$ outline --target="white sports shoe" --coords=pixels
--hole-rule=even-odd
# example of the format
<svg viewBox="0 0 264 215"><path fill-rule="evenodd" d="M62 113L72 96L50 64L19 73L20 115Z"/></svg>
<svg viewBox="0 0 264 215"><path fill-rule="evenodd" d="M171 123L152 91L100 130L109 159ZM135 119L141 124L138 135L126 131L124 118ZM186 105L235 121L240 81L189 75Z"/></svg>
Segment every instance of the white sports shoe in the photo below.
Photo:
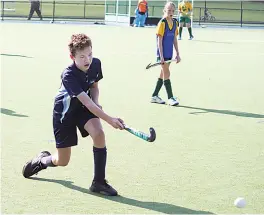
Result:
<svg viewBox="0 0 264 215"><path fill-rule="evenodd" d="M177 100L178 99L173 97L168 100L168 105L172 106L176 106L179 105L179 101Z"/></svg>
<svg viewBox="0 0 264 215"><path fill-rule="evenodd" d="M151 103L165 104L165 100L164 102L159 96L155 96L151 98Z"/></svg>

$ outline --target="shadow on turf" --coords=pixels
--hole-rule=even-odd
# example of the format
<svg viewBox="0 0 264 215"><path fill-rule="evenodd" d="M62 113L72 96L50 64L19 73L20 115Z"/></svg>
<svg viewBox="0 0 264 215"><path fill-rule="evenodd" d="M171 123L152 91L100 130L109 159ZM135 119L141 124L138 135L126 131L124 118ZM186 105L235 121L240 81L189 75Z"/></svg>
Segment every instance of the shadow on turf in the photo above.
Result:
<svg viewBox="0 0 264 215"><path fill-rule="evenodd" d="M13 54L3 54L1 53L0 55L2 56L15 57L29 58L33 58L32 57L23 55Z"/></svg>
<svg viewBox="0 0 264 215"><path fill-rule="evenodd" d="M244 112L233 111L229 110L225 110L211 109L201 108L189 106L184 106L180 105L175 107L182 108L186 108L190 109L204 111L202 112L190 112L190 114L197 114L210 113L208 112L214 113L230 115L241 117L252 118L264 118L264 115L252 113Z"/></svg>
<svg viewBox="0 0 264 215"><path fill-rule="evenodd" d="M74 185L72 181L60 180L41 178L30 178L33 180L49 182L57 183L62 185L70 189L72 189L80 192L85 193L112 201L117 202L124 204L130 205L136 207L144 208L150 210L167 214L212 214L214 213L203 211L198 211L166 203L152 202L145 202L129 198L122 196L117 196L113 197L105 196L103 195L90 192L89 189L83 188L76 185Z"/></svg>
<svg viewBox="0 0 264 215"><path fill-rule="evenodd" d="M27 115L17 114L15 111L3 108L1 108L1 114L10 115L8 116L22 117L29 117Z"/></svg>
<svg viewBox="0 0 264 215"><path fill-rule="evenodd" d="M210 43L214 43L225 44L232 44L232 42L216 41L212 41L204 40L195 40L197 39L193 40L193 41L198 42Z"/></svg>

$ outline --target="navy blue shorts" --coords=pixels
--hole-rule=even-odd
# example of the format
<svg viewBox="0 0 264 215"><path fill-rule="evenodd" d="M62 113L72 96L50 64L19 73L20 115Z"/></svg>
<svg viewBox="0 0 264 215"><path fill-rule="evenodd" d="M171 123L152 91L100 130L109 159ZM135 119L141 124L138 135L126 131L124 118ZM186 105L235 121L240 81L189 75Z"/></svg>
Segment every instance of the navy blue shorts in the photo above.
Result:
<svg viewBox="0 0 264 215"><path fill-rule="evenodd" d="M57 117L53 116L53 130L55 138L56 144L56 148L65 148L69 147L76 146L78 142L77 129L77 127L80 133L81 133L82 137L86 137L90 134L84 129L84 125L91 119L94 118L98 118L85 107L82 107L73 115L71 119L67 118L67 120L66 120L61 123L59 119Z"/></svg>
<svg viewBox="0 0 264 215"><path fill-rule="evenodd" d="M164 58L164 61L167 61L172 59L172 57L170 58ZM160 57L157 57L157 62L160 62Z"/></svg>

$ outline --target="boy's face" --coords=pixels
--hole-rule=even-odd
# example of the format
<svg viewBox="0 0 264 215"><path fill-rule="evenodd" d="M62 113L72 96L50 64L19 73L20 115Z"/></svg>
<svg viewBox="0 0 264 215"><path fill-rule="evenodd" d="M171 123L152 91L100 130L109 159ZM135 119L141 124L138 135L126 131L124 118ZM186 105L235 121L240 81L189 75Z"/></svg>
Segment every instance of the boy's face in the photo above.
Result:
<svg viewBox="0 0 264 215"><path fill-rule="evenodd" d="M92 54L92 47L90 46L81 50L77 50L74 57L71 54L72 61L73 59L75 63L78 68L83 71L86 72L89 68L92 62L93 57Z"/></svg>
<svg viewBox="0 0 264 215"><path fill-rule="evenodd" d="M173 18L173 17L175 10L174 6L172 5L170 5L166 7L165 12L166 16L172 18Z"/></svg>

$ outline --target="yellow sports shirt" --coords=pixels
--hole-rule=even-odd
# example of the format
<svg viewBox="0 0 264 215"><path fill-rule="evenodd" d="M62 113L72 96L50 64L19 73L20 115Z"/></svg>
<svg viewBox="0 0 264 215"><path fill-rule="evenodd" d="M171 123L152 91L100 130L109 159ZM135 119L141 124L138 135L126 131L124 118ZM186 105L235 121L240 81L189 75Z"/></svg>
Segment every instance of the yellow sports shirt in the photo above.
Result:
<svg viewBox="0 0 264 215"><path fill-rule="evenodd" d="M192 4L189 2L181 2L178 7L178 8L182 14L180 15L184 16L188 16L189 18L190 14L187 13L190 12L191 12L193 8L192 9Z"/></svg>
<svg viewBox="0 0 264 215"><path fill-rule="evenodd" d="M165 28L165 22L161 21L158 23L156 34L162 36L162 37L164 36ZM169 28L170 29L174 28L173 27L173 20L170 24L166 18ZM176 25L175 35L178 35L178 28Z"/></svg>

